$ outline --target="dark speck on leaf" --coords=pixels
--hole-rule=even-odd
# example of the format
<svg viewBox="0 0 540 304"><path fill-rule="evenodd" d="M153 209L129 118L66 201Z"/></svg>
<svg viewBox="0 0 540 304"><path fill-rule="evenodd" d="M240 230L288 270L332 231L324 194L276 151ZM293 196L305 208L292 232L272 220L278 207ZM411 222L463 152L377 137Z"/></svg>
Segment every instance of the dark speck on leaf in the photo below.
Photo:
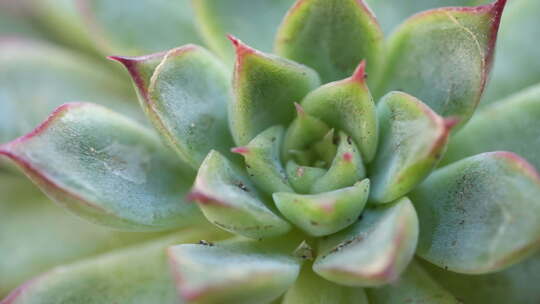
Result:
<svg viewBox="0 0 540 304"><path fill-rule="evenodd" d="M204 240L200 240L199 243L200 245L209 246L211 247L215 245L211 242Z"/></svg>

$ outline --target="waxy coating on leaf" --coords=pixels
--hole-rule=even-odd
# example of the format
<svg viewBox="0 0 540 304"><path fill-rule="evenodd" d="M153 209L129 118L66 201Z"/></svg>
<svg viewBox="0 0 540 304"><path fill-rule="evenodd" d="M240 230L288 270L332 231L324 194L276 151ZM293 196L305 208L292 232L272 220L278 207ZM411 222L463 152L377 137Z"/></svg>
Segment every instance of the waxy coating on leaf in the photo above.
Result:
<svg viewBox="0 0 540 304"><path fill-rule="evenodd" d="M182 298L190 303L237 303L248 304L267 303L277 298L289 288L295 282L300 270L300 261L281 249L281 244L266 245L256 241L233 241L210 245L183 244L168 248L168 254L176 280L177 287Z"/></svg>
<svg viewBox="0 0 540 304"><path fill-rule="evenodd" d="M158 53L141 57L110 57L125 65L131 75L138 90L141 103L151 121L159 132L187 164L197 169L209 151L214 148L225 153L232 144L232 139L228 130L226 108L230 100L229 77L225 68L212 54L200 47L193 45L188 45L163 53Z"/></svg>
<svg viewBox="0 0 540 304"><path fill-rule="evenodd" d="M389 285L379 288L369 289L368 292L369 299L374 303L379 304L393 304L397 303L418 304L436 303L439 304L459 304L463 303L439 285L416 261L412 261L402 275L399 280Z"/></svg>
<svg viewBox="0 0 540 304"><path fill-rule="evenodd" d="M416 208L420 222L420 231L418 255L442 268L457 272L471 274L479 274L497 271L525 258L540 246L540 177L533 167L520 157L510 152L489 152L464 159L436 171L410 194Z"/></svg>
<svg viewBox="0 0 540 304"><path fill-rule="evenodd" d="M177 304L178 300L174 286L174 280L169 268L165 251L168 246L184 242L192 242L202 238L213 236L205 232L188 230L163 238L94 257L71 264L55 268L29 281L13 291L10 295L0 302L0 304L47 304L70 303L100 304L107 303L146 303Z"/></svg>
<svg viewBox="0 0 540 304"><path fill-rule="evenodd" d="M500 150L510 151L516 153L525 159L538 169L540 169L540 130L539 126L540 118L540 85L536 85L486 108L481 109L465 127L453 137L449 144L447 153L441 163L448 164L463 158L479 153Z"/></svg>
<svg viewBox="0 0 540 304"><path fill-rule="evenodd" d="M230 232L252 238L258 238L269 237L284 234L291 229L291 225L275 214L265 202L265 197L262 197L245 173L217 151L211 151L200 168L189 198L197 202L203 213L210 222L223 229Z"/></svg>
<svg viewBox="0 0 540 304"><path fill-rule="evenodd" d="M331 234L341 230L355 222L363 210L369 194L369 180L366 179L351 186L328 192L302 195L302 194L279 192L273 194L272 196L277 207L284 216L301 229L310 235L317 236L322 236Z"/></svg>
<svg viewBox="0 0 540 304"><path fill-rule="evenodd" d="M373 185L370 195L370 202L385 203L395 200L409 192L427 176L435 167L445 150L450 130L457 121L453 119L445 120L434 112L419 100L405 93L399 92L391 92L384 96L378 105L378 117L381 137L376 157L370 168L370 175Z"/></svg>
<svg viewBox="0 0 540 304"><path fill-rule="evenodd" d="M313 266L313 270L325 279L344 285L353 286L378 286L395 281L411 261L415 251L418 237L418 221L416 213L412 204L408 198L403 198L393 203L374 209L369 208L365 210L357 223L341 232L320 240L317 258Z"/></svg>
<svg viewBox="0 0 540 304"><path fill-rule="evenodd" d="M282 304L312 304L316 303L321 304L369 304L368 299L364 290L360 288L350 287L339 285L326 280L317 275L310 269L309 265L305 265L301 271L297 280L293 286L288 290L283 299Z"/></svg>
<svg viewBox="0 0 540 304"><path fill-rule="evenodd" d="M353 72L358 62L366 59L370 64L369 73L375 74L379 70L383 52L383 34L375 18L363 0L298 0L285 17L277 34L275 50L278 55L288 58L311 67L317 71L324 83L345 78Z"/></svg>
<svg viewBox="0 0 540 304"><path fill-rule="evenodd" d="M294 119L294 103L301 99L309 92L318 86L320 82L317 73L306 66L272 55L260 52L248 46L234 37L229 36L236 49L236 61L233 80L234 101L229 105L229 118L231 131L237 145L245 145L259 133L271 126L282 124L287 125Z"/></svg>
<svg viewBox="0 0 540 304"><path fill-rule="evenodd" d="M72 103L61 106L42 124L32 132L16 140L0 146L0 154L12 159L46 194L60 204L77 214L99 223L129 230L163 230L192 224L202 218L197 208L181 199L186 192L193 177L185 176L174 155L164 148L151 132L125 117L97 105L86 103Z"/></svg>
<svg viewBox="0 0 540 304"><path fill-rule="evenodd" d="M211 50L222 57L227 62L234 62L234 49L226 37L227 34L231 34L237 37L240 37L250 45L264 52L271 52L273 45L273 39L280 23L287 10L294 2L294 0L229 0L225 1L219 0L193 0L192 3L196 16L196 21L198 29L204 40Z"/></svg>
<svg viewBox="0 0 540 304"><path fill-rule="evenodd" d="M390 37L389 52L382 80L376 91L378 97L391 90L398 90L406 92L418 98L443 117L458 117L461 125L465 124L473 114L483 92L491 65L500 19L506 0L498 0L492 4L475 7L453 7L436 9L420 13L408 19Z"/></svg>
<svg viewBox="0 0 540 304"><path fill-rule="evenodd" d="M365 68L366 64L363 60L357 67L352 76L343 80L330 83L320 87L313 91L302 100L301 104L305 112L323 121L331 127L335 128L342 131L351 136L360 151L365 162L369 163L373 158L377 149L378 131L376 112L376 108L373 100L365 81Z"/></svg>
<svg viewBox="0 0 540 304"><path fill-rule="evenodd" d="M293 192L293 191L287 180L287 176L285 170L282 165L280 159L280 152L284 135L284 129L280 126L273 126L262 132L249 142L247 146L235 148L231 151L241 154L244 157L246 168L251 180L263 191L269 194L276 192Z"/></svg>

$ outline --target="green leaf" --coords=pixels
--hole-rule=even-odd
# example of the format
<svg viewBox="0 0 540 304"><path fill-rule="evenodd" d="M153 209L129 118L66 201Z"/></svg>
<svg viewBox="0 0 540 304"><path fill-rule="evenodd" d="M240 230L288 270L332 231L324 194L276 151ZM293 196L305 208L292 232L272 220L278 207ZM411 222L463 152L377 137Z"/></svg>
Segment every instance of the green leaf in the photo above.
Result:
<svg viewBox="0 0 540 304"><path fill-rule="evenodd" d="M453 6L468 6L484 4L490 1L488 0L425 0L403 1L373 0L366 0L367 3L374 12L385 34L389 34L397 26L407 18L414 14L425 10L442 7Z"/></svg>
<svg viewBox="0 0 540 304"><path fill-rule="evenodd" d="M406 194L424 179L438 163L445 149L451 127L455 124L455 120L445 120L432 111L429 107L414 97L402 92L392 92L385 95L378 105L378 117L381 137L376 157L370 169L373 187L369 197L373 202L382 203L390 202Z"/></svg>
<svg viewBox="0 0 540 304"><path fill-rule="evenodd" d="M345 78L351 74L359 62L366 59L370 64L368 72L375 74L380 68L383 51L383 35L378 23L363 0L298 0L294 6L290 9L280 27L276 37L276 54L307 65L316 70L324 83Z"/></svg>
<svg viewBox="0 0 540 304"><path fill-rule="evenodd" d="M407 266L413 257L416 247L418 235L418 220L412 203L405 197L396 202L376 208L369 208L364 211L362 216L356 224L345 230L320 241L318 255L313 267L314 271L326 279L343 285L354 286L379 286L396 280Z"/></svg>
<svg viewBox="0 0 540 304"><path fill-rule="evenodd" d="M273 194L273 198L277 207L284 216L301 229L310 235L315 236L322 236L334 233L354 223L364 208L369 194L369 180L366 179L352 186L329 192L307 195L283 192L278 192Z"/></svg>
<svg viewBox="0 0 540 304"><path fill-rule="evenodd" d="M232 146L232 139L228 131L227 114L227 105L230 101L229 80L226 69L222 65L217 58L203 48L193 45L187 45L167 52L138 57L120 57L114 56L109 58L121 62L128 70L138 91L141 103L151 121L162 136L170 144L186 163L197 169L210 150L215 149L225 152Z"/></svg>
<svg viewBox="0 0 540 304"><path fill-rule="evenodd" d="M251 180L263 191L269 194L276 192L293 192L293 191L287 180L287 175L280 161L280 149L282 145L284 134L284 128L281 126L273 126L262 132L249 142L248 146L234 148L233 151L240 154L244 157L247 170Z"/></svg>
<svg viewBox="0 0 540 304"><path fill-rule="evenodd" d="M504 97L533 85L537 84L540 80L540 61L536 60L538 57L538 41L532 37L540 37L540 20L536 12L540 11L540 2L533 0L521 0L519 1L509 1L501 22L502 25L500 31L496 51L495 62L493 68L492 76L483 99L483 103L497 101Z"/></svg>
<svg viewBox="0 0 540 304"><path fill-rule="evenodd" d="M164 148L151 132L130 120L103 107L87 103L70 103L57 108L49 118L32 132L16 140L0 146L0 154L12 159L46 194L60 204L75 213L96 222L122 229L137 230L161 230L193 224L202 218L196 207L183 201L183 197L187 191L193 177L183 174L183 168L178 165L173 154Z"/></svg>
<svg viewBox="0 0 540 304"><path fill-rule="evenodd" d="M490 274L476 275L473 276L460 274L443 270L428 263L425 263L426 268L440 284L449 290L464 303L485 304L506 304L510 303L531 304L537 304L540 300L540 290L537 285L540 280L540 252L537 252L535 255L505 270Z"/></svg>
<svg viewBox="0 0 540 304"><path fill-rule="evenodd" d="M9 175L0 173L0 212L1 216L0 225L0 276L0 298L4 296L7 292L31 277L60 264L70 262L107 251L113 248L123 246L158 236L158 233L141 233L119 232L88 223L73 216L49 201L27 180L16 175Z"/></svg>
<svg viewBox="0 0 540 304"><path fill-rule="evenodd" d="M330 83L323 86L310 93L301 103L306 113L314 116L320 119L329 125L350 135L360 150L364 161L369 162L373 159L377 146L377 140L378 134L377 125L376 108L368 88L365 82L365 62L361 62L354 73L351 77L343 80Z"/></svg>
<svg viewBox="0 0 540 304"><path fill-rule="evenodd" d="M500 150L511 151L523 157L538 169L540 168L540 132L538 126L540 119L540 84L528 89L480 111L473 118L468 125L453 137L449 144L448 150L442 163L447 164L477 153Z"/></svg>
<svg viewBox="0 0 540 304"><path fill-rule="evenodd" d="M0 40L0 102L0 143L6 142L29 132L39 123L45 119L50 112L63 103L75 100L88 100L100 103L133 117L142 118L140 111L134 102L135 96L130 95L129 87L108 70L103 68L97 63L82 56L61 48L41 42L13 38Z"/></svg>
<svg viewBox="0 0 540 304"><path fill-rule="evenodd" d="M420 234L417 254L440 267L457 272L471 274L480 274L500 270L524 258L535 250L540 242L540 177L533 167L520 157L510 152L491 152L470 157L436 171L411 193L420 221Z"/></svg>
<svg viewBox="0 0 540 304"><path fill-rule="evenodd" d="M359 304L368 304L368 300L363 289L359 288L354 288L338 285L321 278L317 275L308 267L304 267L301 271L298 279L292 287L287 292L284 297L282 304L313 304L317 303L326 304L348 304L352 303Z"/></svg>
<svg viewBox="0 0 540 304"><path fill-rule="evenodd" d="M364 178L366 174L360 153L351 137L347 136L344 132L340 132L337 150L334 158L327 172L314 182L310 192L313 193L319 193L338 189L349 186Z"/></svg>
<svg viewBox="0 0 540 304"><path fill-rule="evenodd" d="M500 19L506 0L498 0L491 4L472 8L455 7L435 9L414 16L403 23L392 35L389 42L389 53L384 75L377 89L377 96L381 96L386 92L392 90L404 91L420 99L441 116L459 118L461 125L465 124L474 112L485 86L491 64Z"/></svg>
<svg viewBox="0 0 540 304"><path fill-rule="evenodd" d="M147 243L116 251L72 264L55 268L27 282L11 293L2 303L20 304L97 303L123 303L127 304L152 303L178 303L173 277L169 272L165 250L167 246L184 242L192 242L209 236L197 231L187 231Z"/></svg>
<svg viewBox="0 0 540 304"><path fill-rule="evenodd" d="M189 0L140 0L135 2L128 0L109 1L105 0L86 0L78 1L54 0L33 0L33 10L41 22L41 26L45 27L64 40L80 47L90 47L104 54L121 54L135 56L170 49L176 46L188 43L201 43L194 25L194 16ZM155 22L157 17L160 22Z"/></svg>
<svg viewBox="0 0 540 304"><path fill-rule="evenodd" d="M284 251L277 248L276 244L268 245L255 241L237 241L220 244L200 245L180 245L169 248L168 252L176 280L177 287L183 299L191 303L236 303L240 304L255 303L267 303L277 298L289 288L295 281L300 271L300 261Z"/></svg>
<svg viewBox="0 0 540 304"><path fill-rule="evenodd" d="M266 202L267 198L261 196L246 174L218 152L211 151L199 169L190 197L197 202L207 219L218 227L230 232L252 238L261 238L284 234L290 230L291 226L272 211Z"/></svg>
<svg viewBox="0 0 540 304"><path fill-rule="evenodd" d="M230 35L231 40L236 48L236 63L233 82L233 89L235 97L229 108L229 116L231 131L237 145L245 145L259 133L271 126L279 124L288 125L294 118L293 104L301 99L310 91L318 86L320 82L316 72L307 67L276 56L262 53L246 45Z"/></svg>
<svg viewBox="0 0 540 304"><path fill-rule="evenodd" d="M464 302L459 301L429 276L428 274L417 262L413 261L409 265L407 269L398 281L390 285L385 286L381 288L377 288L368 290L369 299L374 303L381 304L396 304L400 303L415 304L433 303L442 304L459 304ZM470 303L478 303L472 300Z"/></svg>
<svg viewBox="0 0 540 304"><path fill-rule="evenodd" d="M291 160L286 164L286 169L288 180L294 189L296 193L306 194L310 192L312 185L328 171L319 167L302 166L298 165L295 161Z"/></svg>
<svg viewBox="0 0 540 304"><path fill-rule="evenodd" d="M206 43L212 51L219 55L228 62L234 62L234 51L226 37L227 33L241 38L250 45L265 52L271 52L272 48L273 38L281 21L287 10L294 2L294 0L229 0L225 1L219 0L193 0L192 3L195 11L197 26Z"/></svg>

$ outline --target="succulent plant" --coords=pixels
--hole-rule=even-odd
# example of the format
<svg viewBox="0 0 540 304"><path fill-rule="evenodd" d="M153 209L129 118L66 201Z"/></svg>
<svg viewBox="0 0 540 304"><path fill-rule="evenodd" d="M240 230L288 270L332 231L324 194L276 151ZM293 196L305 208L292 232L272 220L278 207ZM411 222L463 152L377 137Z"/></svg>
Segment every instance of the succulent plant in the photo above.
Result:
<svg viewBox="0 0 540 304"><path fill-rule="evenodd" d="M506 0L490 2L455 0L444 5L478 5L435 8L413 15L387 34L405 15L438 5L439 1L425 1L301 0L230 0L194 0L192 9L185 1L28 1L22 6L3 5L23 17L7 19L3 33L41 37L45 31L74 50L33 40L8 38L0 40L0 151L0 219L0 295L7 293L1 304L40 303L361 303L538 303L540 272L540 127L540 72L530 38L538 31L540 5L534 0L511 0L505 13ZM94 57L103 53L126 68L149 125L130 101L135 98L126 86L126 75ZM493 64L501 17L500 58L495 61L493 81L485 97L486 106L478 110ZM69 215L50 204L17 173L16 167ZM53 107L53 113L35 129L31 128ZM382 27L367 4L382 16ZM75 99L102 103L76 102L60 104Z"/></svg>

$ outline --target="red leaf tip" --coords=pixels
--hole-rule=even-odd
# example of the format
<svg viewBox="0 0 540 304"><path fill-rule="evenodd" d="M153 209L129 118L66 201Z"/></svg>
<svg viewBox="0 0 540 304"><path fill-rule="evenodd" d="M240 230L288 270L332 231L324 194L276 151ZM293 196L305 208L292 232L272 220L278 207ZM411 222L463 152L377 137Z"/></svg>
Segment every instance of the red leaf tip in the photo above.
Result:
<svg viewBox="0 0 540 304"><path fill-rule="evenodd" d="M235 147L231 149L231 152L239 154L244 155L249 153L249 148L247 147Z"/></svg>
<svg viewBox="0 0 540 304"><path fill-rule="evenodd" d="M249 53L253 53L256 51L250 47L241 41L241 40L230 34L227 34L227 37L232 43L235 48L237 57L241 57L241 56Z"/></svg>
<svg viewBox="0 0 540 304"><path fill-rule="evenodd" d="M457 117L449 117L444 119L444 125L447 130L449 130L456 126L460 121L461 120Z"/></svg>
<svg viewBox="0 0 540 304"><path fill-rule="evenodd" d="M353 157L351 153L349 152L347 152L343 154L343 158L345 162L351 162Z"/></svg>
<svg viewBox="0 0 540 304"><path fill-rule="evenodd" d="M303 108L299 103L295 102L294 105L298 116L301 116L305 114L305 112Z"/></svg>
<svg viewBox="0 0 540 304"><path fill-rule="evenodd" d="M365 71L366 67L366 60L362 60L356 68L353 74L350 78L351 80L355 82L364 83L366 78L367 78L367 75Z"/></svg>

